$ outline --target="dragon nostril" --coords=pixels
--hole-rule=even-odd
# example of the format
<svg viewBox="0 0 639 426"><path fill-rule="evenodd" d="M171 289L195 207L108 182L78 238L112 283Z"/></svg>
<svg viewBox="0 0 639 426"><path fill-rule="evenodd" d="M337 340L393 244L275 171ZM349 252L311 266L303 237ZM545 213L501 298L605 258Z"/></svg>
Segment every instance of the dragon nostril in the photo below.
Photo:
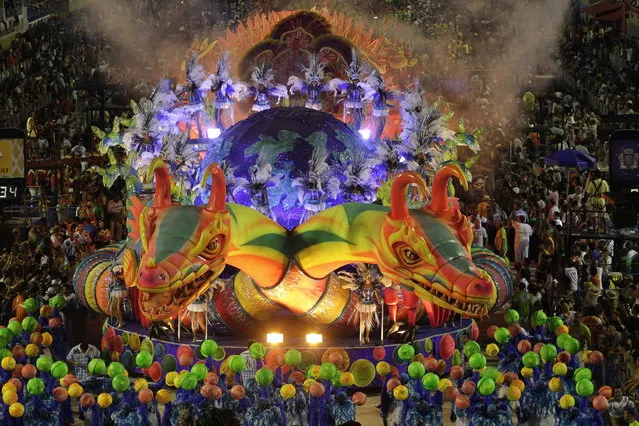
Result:
<svg viewBox="0 0 639 426"><path fill-rule="evenodd" d="M469 290L469 296L477 296L481 297L490 296L492 293L492 285L488 281L484 280L479 280L472 284Z"/></svg>

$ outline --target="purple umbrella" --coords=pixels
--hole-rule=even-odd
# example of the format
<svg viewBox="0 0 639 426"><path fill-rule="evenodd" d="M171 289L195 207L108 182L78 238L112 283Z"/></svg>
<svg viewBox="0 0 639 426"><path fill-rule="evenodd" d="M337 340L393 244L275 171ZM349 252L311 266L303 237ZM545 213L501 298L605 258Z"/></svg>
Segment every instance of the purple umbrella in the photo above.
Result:
<svg viewBox="0 0 639 426"><path fill-rule="evenodd" d="M597 162L596 158L575 149L566 149L568 150L557 151L545 158L545 164L553 166L557 166L582 169L591 169L595 167Z"/></svg>

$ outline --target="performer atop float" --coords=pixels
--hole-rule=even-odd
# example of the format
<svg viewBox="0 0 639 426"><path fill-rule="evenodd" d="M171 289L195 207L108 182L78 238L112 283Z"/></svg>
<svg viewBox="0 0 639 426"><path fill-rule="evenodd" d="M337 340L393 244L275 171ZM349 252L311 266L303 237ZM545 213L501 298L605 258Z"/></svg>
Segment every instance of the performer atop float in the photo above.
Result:
<svg viewBox="0 0 639 426"><path fill-rule="evenodd" d="M242 83L232 81L229 71L229 53L227 50L220 58L217 65L216 77L211 90L215 92L214 113L214 117L217 127L223 131L231 125L235 124L234 117L234 108L233 99L240 99L241 93L247 89Z"/></svg>
<svg viewBox="0 0 639 426"><path fill-rule="evenodd" d="M309 55L309 66L303 68L304 75L304 79L296 76L290 76L288 82L288 86L290 86L290 93L293 94L297 92L308 98L304 107L320 111L322 108L320 97L322 93L330 90L328 84L324 83L324 65L319 59L318 55Z"/></svg>
<svg viewBox="0 0 639 426"><path fill-rule="evenodd" d="M251 75L251 83L248 87L247 96L253 96L254 103L251 109L254 112L260 112L271 108L270 97L277 97L276 105L280 104L281 98L288 99L288 92L286 86L273 83L274 75L272 67L264 62L254 66Z"/></svg>
<svg viewBox="0 0 639 426"><path fill-rule="evenodd" d="M366 91L363 101L368 101L372 102L371 135L376 142L380 139L384 129L391 105L386 102L401 99L401 94L397 92L386 90L384 78L379 71L373 70L366 79L365 83L369 86Z"/></svg>
<svg viewBox="0 0 639 426"><path fill-rule="evenodd" d="M362 63L359 52L354 47L352 50L352 59L349 65L345 65L345 72L348 77L348 82L335 78L329 82L329 85L334 91L336 95L339 90L345 97L343 116L343 121L347 123L347 115L350 114L349 124L357 131L361 128L365 117L364 104L363 97L369 86L361 81L362 74L365 72L365 64Z"/></svg>

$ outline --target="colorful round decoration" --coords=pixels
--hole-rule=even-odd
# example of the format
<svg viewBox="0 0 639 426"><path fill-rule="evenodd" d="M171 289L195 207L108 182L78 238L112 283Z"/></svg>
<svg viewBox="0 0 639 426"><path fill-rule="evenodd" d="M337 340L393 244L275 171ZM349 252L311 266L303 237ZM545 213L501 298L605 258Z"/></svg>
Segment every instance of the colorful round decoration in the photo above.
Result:
<svg viewBox="0 0 639 426"><path fill-rule="evenodd" d="M366 359L360 359L351 364L350 371L353 375L355 379L355 385L359 387L365 387L369 385L374 379L376 374L376 370L374 365L370 361Z"/></svg>
<svg viewBox="0 0 639 426"><path fill-rule="evenodd" d="M131 351L127 349L121 354L119 358L119 362L123 365L126 370L130 372L133 372L135 368L135 358L136 358Z"/></svg>
<svg viewBox="0 0 639 426"><path fill-rule="evenodd" d="M267 352L264 358L264 366L273 369L273 370L284 365L285 365L285 359L286 349L282 348L277 348L271 350Z"/></svg>
<svg viewBox="0 0 639 426"><path fill-rule="evenodd" d="M166 354L166 349L164 345L159 342L154 345L154 358L157 359L162 359Z"/></svg>
<svg viewBox="0 0 639 426"><path fill-rule="evenodd" d="M138 334L134 333L133 333L129 336L129 340L128 344L131 349L133 352L137 352L139 350L140 346L140 338Z"/></svg>
<svg viewBox="0 0 639 426"><path fill-rule="evenodd" d="M177 361L173 355L169 354L162 358L161 364L162 366L162 370L166 373L171 372L176 370L177 366Z"/></svg>
<svg viewBox="0 0 639 426"><path fill-rule="evenodd" d="M217 350L213 356L213 359L216 361L221 361L225 359L226 357L226 353L224 348L220 346L218 346Z"/></svg>
<svg viewBox="0 0 639 426"><path fill-rule="evenodd" d="M129 345L129 341L130 335L127 331L123 331L121 335L121 340L123 345L127 346Z"/></svg>
<svg viewBox="0 0 639 426"><path fill-rule="evenodd" d="M426 354L432 353L434 349L434 345L432 340L431 338L427 338L424 343L424 350Z"/></svg>
<svg viewBox="0 0 639 426"><path fill-rule="evenodd" d="M145 351L150 353L153 358L154 354L154 347L153 343L149 337L147 337L141 342L140 347L140 352Z"/></svg>
<svg viewBox="0 0 639 426"><path fill-rule="evenodd" d="M323 353L322 358L322 363L331 362L337 358L340 362L336 366L337 370L342 371L346 371L350 364L350 359L348 353L342 348L329 348ZM338 354L336 356L332 354Z"/></svg>
<svg viewBox="0 0 639 426"><path fill-rule="evenodd" d="M439 343L439 353L442 359L447 360L452 357L455 350L455 342L450 334L445 334L441 339Z"/></svg>

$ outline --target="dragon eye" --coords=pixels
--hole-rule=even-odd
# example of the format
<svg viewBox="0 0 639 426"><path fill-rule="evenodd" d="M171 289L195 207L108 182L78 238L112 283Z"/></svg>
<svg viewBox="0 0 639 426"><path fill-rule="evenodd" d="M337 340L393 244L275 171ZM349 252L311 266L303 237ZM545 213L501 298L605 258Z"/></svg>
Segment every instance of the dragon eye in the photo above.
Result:
<svg viewBox="0 0 639 426"><path fill-rule="evenodd" d="M213 252L215 252L218 248L219 244L218 237L214 237L209 243L208 242L207 249Z"/></svg>
<svg viewBox="0 0 639 426"><path fill-rule="evenodd" d="M413 266L419 263L421 260L420 256L409 246L403 246L397 249L397 254L400 261L407 266Z"/></svg>
<svg viewBox="0 0 639 426"><path fill-rule="evenodd" d="M159 277L160 280L165 281L167 277L166 276L165 274L160 274Z"/></svg>

